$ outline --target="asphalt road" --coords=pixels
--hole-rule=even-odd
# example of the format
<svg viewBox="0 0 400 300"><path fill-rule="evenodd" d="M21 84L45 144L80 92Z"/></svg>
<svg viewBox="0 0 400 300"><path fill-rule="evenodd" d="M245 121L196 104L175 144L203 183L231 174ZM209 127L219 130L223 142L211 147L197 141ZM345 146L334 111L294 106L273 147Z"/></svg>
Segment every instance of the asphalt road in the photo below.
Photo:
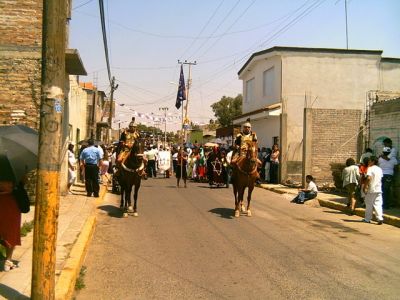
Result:
<svg viewBox="0 0 400 300"><path fill-rule="evenodd" d="M258 188L253 193L253 217L234 218L232 188L209 189L206 184L189 183L188 188L175 188L175 178L165 179L160 178L143 181L139 196L139 217L121 218L118 195L107 194L104 203L100 208L97 228L84 264L88 268L84 280L86 287L76 294L77 299L400 299L400 230L396 227L361 223L361 218L325 208L291 204L288 195L281 195Z"/></svg>

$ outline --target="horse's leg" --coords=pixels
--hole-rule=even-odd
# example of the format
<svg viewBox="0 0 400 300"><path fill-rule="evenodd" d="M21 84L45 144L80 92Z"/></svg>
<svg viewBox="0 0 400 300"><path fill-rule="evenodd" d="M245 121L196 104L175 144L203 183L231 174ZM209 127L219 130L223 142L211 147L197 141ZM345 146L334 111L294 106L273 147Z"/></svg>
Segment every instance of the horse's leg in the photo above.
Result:
<svg viewBox="0 0 400 300"><path fill-rule="evenodd" d="M131 202L132 186L130 185L129 184L126 190L126 191L125 208L127 212L129 212L133 211L132 209Z"/></svg>
<svg viewBox="0 0 400 300"><path fill-rule="evenodd" d="M120 205L120 209L122 210L124 206L124 200L125 194L124 196L125 190L124 186L120 184L120 194L121 198Z"/></svg>
<svg viewBox="0 0 400 300"><path fill-rule="evenodd" d="M134 191L134 197L133 216L137 217L138 216L137 207L138 192L140 188L141 182L141 177L137 177L135 184Z"/></svg>
<svg viewBox="0 0 400 300"><path fill-rule="evenodd" d="M252 192L254 188L254 182L250 183L248 188L247 205L247 216L251 217L252 215L250 208L251 198Z"/></svg>
<svg viewBox="0 0 400 300"><path fill-rule="evenodd" d="M130 199L131 189L132 191L131 186L130 188L129 185L124 188L124 200L123 213L123 217L127 217L128 215L128 207Z"/></svg>
<svg viewBox="0 0 400 300"><path fill-rule="evenodd" d="M245 187L244 185L242 188L242 185L238 190L238 210L241 206L242 208L244 195Z"/></svg>
<svg viewBox="0 0 400 300"><path fill-rule="evenodd" d="M236 184L237 183L233 181L233 191L235 199L235 217L239 217L240 215L239 209L238 194L238 189Z"/></svg>

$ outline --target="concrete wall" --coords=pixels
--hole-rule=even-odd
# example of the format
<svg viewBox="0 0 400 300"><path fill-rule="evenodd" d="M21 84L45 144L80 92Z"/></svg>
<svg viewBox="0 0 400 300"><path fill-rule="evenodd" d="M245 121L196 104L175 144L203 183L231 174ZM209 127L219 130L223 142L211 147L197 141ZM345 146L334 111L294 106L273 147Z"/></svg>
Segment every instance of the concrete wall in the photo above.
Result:
<svg viewBox="0 0 400 300"><path fill-rule="evenodd" d="M0 4L0 84L0 124L8 124L12 123L11 116L11 111L16 109L25 111L26 117L21 118L17 123L25 124L35 129L39 129L39 115L41 80L41 53L42 5L43 1L33 0L2 0Z"/></svg>
<svg viewBox="0 0 400 300"><path fill-rule="evenodd" d="M280 135L279 128L279 117L273 116L275 117L268 117L265 119L263 119L252 121L252 130L256 132L258 139L258 145L260 148L263 147L272 148L273 142L273 138L274 136L278 136Z"/></svg>
<svg viewBox="0 0 400 300"><path fill-rule="evenodd" d="M396 62L381 62L380 67L381 72L380 75L380 85L379 89L381 90L392 91L400 91L400 62L394 63Z"/></svg>
<svg viewBox="0 0 400 300"><path fill-rule="evenodd" d="M273 56L271 57L263 56L256 59L255 60L248 69L251 71L244 71L246 72L240 76L243 81L243 113L247 113L272 104L279 103L281 98L281 61L279 56ZM268 98L263 95L263 72L273 67L275 75L274 86L274 91L273 96ZM246 102L245 100L247 96L246 93L246 82L254 77L254 87L254 102Z"/></svg>
<svg viewBox="0 0 400 300"><path fill-rule="evenodd" d="M381 58L379 56L371 55L347 55L342 54L294 53L290 52L282 54L282 66L283 70L282 85L282 97L286 104L285 106L288 117L287 137L289 142L288 147L288 160L297 161L302 161L302 152L303 122L302 113L305 107L332 109L355 109L364 110L365 106L366 93L369 88L379 88L377 61Z"/></svg>
<svg viewBox="0 0 400 300"><path fill-rule="evenodd" d="M84 89L80 87L76 76L69 76L70 82L70 89L68 97L69 111L69 124L71 129L70 136L70 140L76 143L84 139L88 138L87 133L87 106L88 108L87 99L87 93ZM78 138L77 134L77 129L79 129L80 135Z"/></svg>

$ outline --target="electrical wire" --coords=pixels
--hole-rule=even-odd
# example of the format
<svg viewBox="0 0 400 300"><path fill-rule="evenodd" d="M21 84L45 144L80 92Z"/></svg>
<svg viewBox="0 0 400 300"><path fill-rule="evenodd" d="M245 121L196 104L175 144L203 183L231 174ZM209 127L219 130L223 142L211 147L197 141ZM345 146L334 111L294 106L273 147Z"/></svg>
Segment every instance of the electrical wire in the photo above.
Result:
<svg viewBox="0 0 400 300"><path fill-rule="evenodd" d="M213 44L212 44L200 55L197 57L199 58L203 57L206 53L216 45L225 35L243 16L250 8L256 1L257 0L253 0L246 8L235 20L227 29L222 35L221 37L215 40Z"/></svg>
<svg viewBox="0 0 400 300"><path fill-rule="evenodd" d="M199 33L196 37L186 49L180 56L181 59L191 48L199 38L209 24L216 14L220 7L221 7L225 0L222 0L216 8L205 24L202 28Z"/></svg>
<svg viewBox="0 0 400 300"><path fill-rule="evenodd" d="M214 30L211 35L213 35L221 26L225 21L232 13L236 7L237 7L241 0L238 0L225 16L217 26ZM198 53L210 39L210 38L206 39L205 40L200 46L190 57L194 57L196 53Z"/></svg>
<svg viewBox="0 0 400 300"><path fill-rule="evenodd" d="M104 13L104 7L103 0L99 0L100 13L100 17L102 30L103 39L105 55L107 68L108 76L111 87L112 85L112 81L110 65L109 58L106 31Z"/></svg>
<svg viewBox="0 0 400 300"><path fill-rule="evenodd" d="M94 0L91 0L87 1L71 9L74 10L80 8L92 2Z"/></svg>

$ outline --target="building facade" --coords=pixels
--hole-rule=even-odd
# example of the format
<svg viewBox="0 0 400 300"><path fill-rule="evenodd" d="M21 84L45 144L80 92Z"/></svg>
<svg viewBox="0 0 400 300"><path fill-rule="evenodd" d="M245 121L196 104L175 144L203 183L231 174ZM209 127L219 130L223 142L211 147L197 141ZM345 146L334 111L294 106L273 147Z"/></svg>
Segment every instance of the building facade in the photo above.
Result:
<svg viewBox="0 0 400 300"><path fill-rule="evenodd" d="M383 58L381 50L356 50L313 48L281 47L274 47L253 54L240 70L238 74L243 83L243 115L236 118L233 124L242 124L247 118L251 119L253 129L257 132L260 146L270 147L277 142L281 150L281 183L290 180L301 180L308 157L304 157L305 135L304 129L305 109L319 109L319 118L324 118L324 114L331 116L332 112L323 110L337 110L339 115L355 118L351 122L358 122L357 130L352 126L351 137L357 141L359 130L363 134L367 101L367 92L373 90L379 90L400 91L400 59L394 58ZM313 152L319 160L324 160L327 167L319 173L326 181L331 171L328 166L333 163L340 163L344 156L359 154L358 144L344 139L336 139L337 133L345 131L344 122L331 122L329 128L320 127L316 129L327 139L332 138L331 147L327 148L328 142L317 146L318 150ZM342 112L346 110L354 110L350 115ZM355 150L345 146L350 143Z"/></svg>

